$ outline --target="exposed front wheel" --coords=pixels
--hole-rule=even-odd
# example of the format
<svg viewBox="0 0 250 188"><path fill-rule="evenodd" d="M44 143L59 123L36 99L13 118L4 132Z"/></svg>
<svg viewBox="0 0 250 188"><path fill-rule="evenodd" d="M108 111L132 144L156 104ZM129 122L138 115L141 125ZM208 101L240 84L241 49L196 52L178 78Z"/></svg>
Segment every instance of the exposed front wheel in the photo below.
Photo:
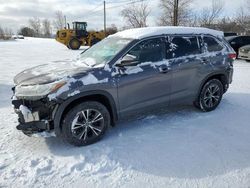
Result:
<svg viewBox="0 0 250 188"><path fill-rule="evenodd" d="M101 139L110 123L110 115L106 107L100 103L98 102L92 101L88 101L90 102L84 102L74 107L65 115L62 126L62 131L64 140L65 140L71 144L77 146L82 146L91 144Z"/></svg>
<svg viewBox="0 0 250 188"><path fill-rule="evenodd" d="M210 80L206 83L205 84L202 89L199 96L199 100L194 104L196 104L195 106L202 110L206 112L214 110L220 103L221 100L223 95L223 86L221 82L217 79L213 79L211 80Z"/></svg>

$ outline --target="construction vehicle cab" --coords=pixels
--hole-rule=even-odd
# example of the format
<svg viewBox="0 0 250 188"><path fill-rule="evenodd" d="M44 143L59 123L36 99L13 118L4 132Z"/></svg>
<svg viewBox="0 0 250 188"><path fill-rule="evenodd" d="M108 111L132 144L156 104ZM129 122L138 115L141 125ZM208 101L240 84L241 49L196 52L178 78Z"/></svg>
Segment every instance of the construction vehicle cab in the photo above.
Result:
<svg viewBox="0 0 250 188"><path fill-rule="evenodd" d="M77 38L83 37L87 37L88 34L86 29L87 27L87 23L85 22L73 22L73 30L75 31Z"/></svg>
<svg viewBox="0 0 250 188"><path fill-rule="evenodd" d="M89 31L88 33L87 28L87 22L73 22L73 27L71 30L69 25L68 23L68 28L65 28L61 30L57 31L56 40L61 43L65 45L70 49L75 50L79 49L81 45L86 46L91 46L98 42L104 38L105 38L105 33L101 31L102 32Z"/></svg>

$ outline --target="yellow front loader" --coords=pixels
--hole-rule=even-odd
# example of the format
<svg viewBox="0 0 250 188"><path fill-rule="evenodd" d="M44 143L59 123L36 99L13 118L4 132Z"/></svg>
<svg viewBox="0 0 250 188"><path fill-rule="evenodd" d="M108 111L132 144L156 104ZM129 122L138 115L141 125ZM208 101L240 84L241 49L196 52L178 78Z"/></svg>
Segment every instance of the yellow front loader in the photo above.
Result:
<svg viewBox="0 0 250 188"><path fill-rule="evenodd" d="M95 44L101 40L105 38L105 33L101 31L102 32L98 32L92 31L88 32L86 29L87 27L87 23L85 22L73 22L73 27L71 30L68 23L68 29L64 29L57 31L56 40L61 43L67 46L69 49L76 50L80 48L80 46L91 46Z"/></svg>

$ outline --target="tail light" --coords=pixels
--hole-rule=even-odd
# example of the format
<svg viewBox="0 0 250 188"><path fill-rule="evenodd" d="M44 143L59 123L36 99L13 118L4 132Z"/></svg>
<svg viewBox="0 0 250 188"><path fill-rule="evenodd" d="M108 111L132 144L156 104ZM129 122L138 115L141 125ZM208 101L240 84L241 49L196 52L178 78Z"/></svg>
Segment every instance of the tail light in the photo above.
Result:
<svg viewBox="0 0 250 188"><path fill-rule="evenodd" d="M237 56L236 53L229 53L228 56L230 59L235 60Z"/></svg>

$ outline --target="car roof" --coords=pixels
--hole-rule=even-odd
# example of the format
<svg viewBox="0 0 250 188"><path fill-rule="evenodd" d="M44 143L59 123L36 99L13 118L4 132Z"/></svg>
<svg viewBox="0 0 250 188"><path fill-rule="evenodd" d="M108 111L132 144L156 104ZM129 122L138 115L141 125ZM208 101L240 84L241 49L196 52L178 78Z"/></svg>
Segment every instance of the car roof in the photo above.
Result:
<svg viewBox="0 0 250 188"><path fill-rule="evenodd" d="M142 39L142 38L154 36L166 34L209 34L218 37L223 37L224 35L224 33L220 31L210 29L206 28L198 27L193 27L167 26L163 26L161 27L148 27L131 29L125 30L112 35L114 37L128 38L137 39Z"/></svg>
<svg viewBox="0 0 250 188"><path fill-rule="evenodd" d="M240 35L236 36L229 36L224 38L228 41L230 41L236 38L241 37L250 37L250 36L246 35Z"/></svg>
<svg viewBox="0 0 250 188"><path fill-rule="evenodd" d="M224 38L228 41L229 41L234 39L238 37L239 36L229 36Z"/></svg>
<svg viewBox="0 0 250 188"><path fill-rule="evenodd" d="M250 49L250 45L246 45L242 47L240 47L246 49Z"/></svg>

